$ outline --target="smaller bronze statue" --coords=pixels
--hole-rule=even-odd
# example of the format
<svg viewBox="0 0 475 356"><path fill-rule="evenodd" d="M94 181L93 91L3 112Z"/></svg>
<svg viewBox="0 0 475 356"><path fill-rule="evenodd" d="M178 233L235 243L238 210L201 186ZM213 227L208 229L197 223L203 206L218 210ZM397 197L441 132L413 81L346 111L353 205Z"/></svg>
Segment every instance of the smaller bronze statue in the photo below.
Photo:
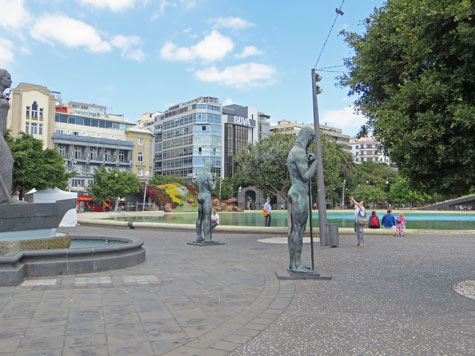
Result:
<svg viewBox="0 0 475 356"><path fill-rule="evenodd" d="M288 239L288 244L290 259L289 272L294 273L313 273L313 270L303 265L301 261L301 257L303 241L303 235L305 230L309 212L309 183L311 179L315 174L317 165L316 157L312 153L307 154L307 150L315 138L315 131L309 127L305 127L300 130L296 141L287 158L287 166L289 171L291 182L291 187L288 192L289 200L290 198L291 230Z"/></svg>
<svg viewBox="0 0 475 356"><path fill-rule="evenodd" d="M210 235L211 225L210 221L212 205L211 194L216 186L216 177L211 173L214 165L212 161L208 160L204 165L204 167L197 177L197 181L199 189L198 202L198 218L196 224L196 231L197 235L196 242L204 242L211 241L211 233Z"/></svg>
<svg viewBox="0 0 475 356"><path fill-rule="evenodd" d="M12 82L11 77L8 71L0 69L0 204L13 202L11 198L13 162L13 158L8 145L5 139L7 120L8 109L10 108L7 96L2 93L11 86Z"/></svg>

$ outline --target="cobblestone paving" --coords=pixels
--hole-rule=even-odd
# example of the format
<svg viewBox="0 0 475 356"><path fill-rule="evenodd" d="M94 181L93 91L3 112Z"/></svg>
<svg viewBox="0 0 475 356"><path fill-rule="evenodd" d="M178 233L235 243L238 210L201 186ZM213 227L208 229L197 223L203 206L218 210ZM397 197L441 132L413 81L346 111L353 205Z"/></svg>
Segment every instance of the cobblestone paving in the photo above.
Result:
<svg viewBox="0 0 475 356"><path fill-rule="evenodd" d="M377 236L368 237L366 248L355 248L355 237L340 237L341 246L336 249L316 247L316 265L322 273L333 277L332 281L278 281L274 274L288 263L287 245L278 244L261 244L255 234L214 234L214 239L225 242L225 246L205 248L185 245L194 237L186 232L178 232L81 227L68 231L73 235L131 236L144 238L147 255L146 263L130 268L93 274L45 277L27 280L19 287L0 287L0 355L185 355L207 356L220 355L245 356L292 355L475 355L475 301L457 294L452 288L457 282L475 279L475 236L409 236L405 239ZM309 261L308 245L304 245L304 260Z"/></svg>

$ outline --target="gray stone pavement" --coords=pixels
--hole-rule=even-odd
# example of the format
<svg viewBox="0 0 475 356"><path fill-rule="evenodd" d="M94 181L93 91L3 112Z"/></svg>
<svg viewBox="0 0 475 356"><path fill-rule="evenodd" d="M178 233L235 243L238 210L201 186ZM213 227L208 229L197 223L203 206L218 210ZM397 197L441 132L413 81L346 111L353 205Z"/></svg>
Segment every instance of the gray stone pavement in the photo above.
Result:
<svg viewBox="0 0 475 356"><path fill-rule="evenodd" d="M19 287L0 287L0 355L254 355L475 355L475 302L452 291L452 284L475 276L475 236L411 236L400 238L373 236L367 238L367 248L355 248L355 237L342 236L340 249L316 248L316 264L322 272L333 277L332 281L278 281L274 270L285 268L288 262L287 245L260 244L255 234L214 234L213 239L227 243L223 246L199 247L185 245L195 237L187 232L114 229L81 227L67 230L73 235L88 236L131 236L143 238L147 252L147 262L130 268L93 274L45 277L27 280ZM303 257L308 261L308 244Z"/></svg>

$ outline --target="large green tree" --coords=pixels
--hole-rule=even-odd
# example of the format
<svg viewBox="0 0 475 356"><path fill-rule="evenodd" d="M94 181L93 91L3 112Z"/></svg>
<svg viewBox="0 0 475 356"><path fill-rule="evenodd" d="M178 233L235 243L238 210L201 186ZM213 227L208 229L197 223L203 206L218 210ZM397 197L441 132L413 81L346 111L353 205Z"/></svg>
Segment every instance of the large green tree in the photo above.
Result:
<svg viewBox="0 0 475 356"><path fill-rule="evenodd" d="M399 204L410 204L411 208L415 203L425 203L430 201L431 197L425 193L415 190L411 185L407 178L402 177L398 177L392 184L389 191L388 196L390 201Z"/></svg>
<svg viewBox="0 0 475 356"><path fill-rule="evenodd" d="M475 94L475 37L473 0L388 0L385 5L378 9L366 20L364 33L343 32L346 41L355 52L354 56L345 61L349 72L340 78L340 84L350 88L350 94L358 94L355 107L369 119L363 130L374 129L375 136L413 186L431 193L463 194L475 185Z"/></svg>
<svg viewBox="0 0 475 356"><path fill-rule="evenodd" d="M238 167L236 174L238 174L241 180L253 185L267 194L274 195L279 195L289 206L290 202L287 194L290 187L290 179L287 167L287 157L297 137L284 134L273 134L268 138L260 141L255 145L249 145L240 151L235 157ZM334 198L337 190L341 189L342 183L342 175L354 170L354 165L348 158L348 153L343 152L343 147L332 139L325 135L321 135L324 175L325 187L327 198ZM313 189L314 202L316 193L316 179L313 179ZM313 143L308 152L315 152L315 146Z"/></svg>
<svg viewBox="0 0 475 356"><path fill-rule="evenodd" d="M63 189L67 187L68 180L72 174L66 174L63 157L54 149L47 149L43 150L43 142L30 135L22 133L17 137L12 137L8 132L5 137L12 153L14 162L13 173L12 192L19 191L21 197L25 193L34 188L38 190L57 187Z"/></svg>
<svg viewBox="0 0 475 356"><path fill-rule="evenodd" d="M109 171L102 167L96 171L93 177L94 179L94 184L88 186L88 191L96 201L105 200L116 200L115 209L117 212L121 197L125 197L128 195L136 193L140 191L142 187L136 175L130 172L123 172L115 169Z"/></svg>

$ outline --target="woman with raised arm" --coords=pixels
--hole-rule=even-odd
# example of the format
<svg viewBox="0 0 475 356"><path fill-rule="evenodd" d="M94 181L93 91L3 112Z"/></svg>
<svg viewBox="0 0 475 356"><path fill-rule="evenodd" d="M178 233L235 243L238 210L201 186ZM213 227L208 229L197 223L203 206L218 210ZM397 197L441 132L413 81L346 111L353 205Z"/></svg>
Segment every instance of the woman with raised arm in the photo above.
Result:
<svg viewBox="0 0 475 356"><path fill-rule="evenodd" d="M364 201L357 202L351 195L349 198L350 204L354 204L355 208L354 217L354 229L357 234L357 247L365 247L364 240L364 228L367 222L365 209L364 205Z"/></svg>

